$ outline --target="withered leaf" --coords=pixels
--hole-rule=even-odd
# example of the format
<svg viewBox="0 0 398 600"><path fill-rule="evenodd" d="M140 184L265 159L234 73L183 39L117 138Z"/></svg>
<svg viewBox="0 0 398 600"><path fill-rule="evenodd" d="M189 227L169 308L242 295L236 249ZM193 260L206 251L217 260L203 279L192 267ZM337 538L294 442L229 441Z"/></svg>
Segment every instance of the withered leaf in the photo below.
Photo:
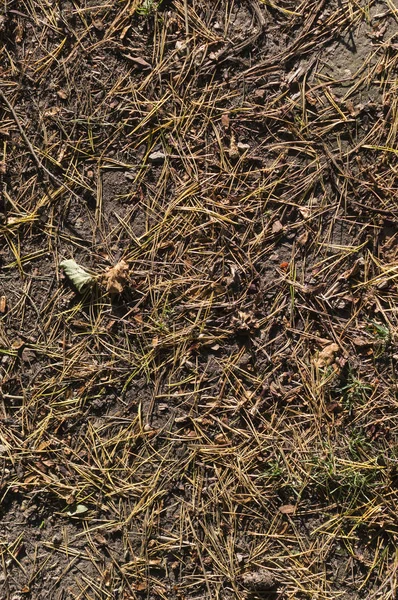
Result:
<svg viewBox="0 0 398 600"><path fill-rule="evenodd" d="M290 515L295 514L296 510L296 508L294 505L290 504L286 504L279 507L279 509L278 509L280 513L286 515Z"/></svg>
<svg viewBox="0 0 398 600"><path fill-rule="evenodd" d="M274 222L272 226L272 233L276 234L277 233L281 232L284 228L282 224L279 220L278 220Z"/></svg>
<svg viewBox="0 0 398 600"><path fill-rule="evenodd" d="M102 276L100 282L109 294L118 294L122 293L129 276L129 266L124 260L120 260L115 266L108 268Z"/></svg>
<svg viewBox="0 0 398 600"><path fill-rule="evenodd" d="M330 343L319 353L317 358L314 361L315 366L319 368L323 368L330 365L334 362L335 356L339 349L339 346L335 343Z"/></svg>

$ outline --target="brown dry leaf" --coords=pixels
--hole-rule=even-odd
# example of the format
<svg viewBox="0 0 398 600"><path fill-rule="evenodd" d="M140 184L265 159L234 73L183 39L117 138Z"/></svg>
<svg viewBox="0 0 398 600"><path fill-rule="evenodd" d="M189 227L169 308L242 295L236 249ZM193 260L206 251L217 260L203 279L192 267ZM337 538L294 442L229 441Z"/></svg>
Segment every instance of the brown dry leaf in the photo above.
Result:
<svg viewBox="0 0 398 600"><path fill-rule="evenodd" d="M373 342L371 338L367 337L356 336L352 338L352 341L355 346L360 348L367 347L371 346Z"/></svg>
<svg viewBox="0 0 398 600"><path fill-rule="evenodd" d="M339 346L335 343L330 343L319 353L317 358L314 361L315 366L319 368L323 368L332 364L335 359L335 354L339 351Z"/></svg>
<svg viewBox="0 0 398 600"><path fill-rule="evenodd" d="M135 591L143 591L147 590L148 584L145 582L138 582L134 584L133 584L132 588L133 587Z"/></svg>
<svg viewBox="0 0 398 600"><path fill-rule="evenodd" d="M223 113L225 114L222 114L221 119L222 126L226 129L228 129L230 125L230 119L228 114L227 113Z"/></svg>
<svg viewBox="0 0 398 600"><path fill-rule="evenodd" d="M230 444L230 441L227 436L223 433L218 433L214 438L214 440L215 444L220 445L226 445Z"/></svg>
<svg viewBox="0 0 398 600"><path fill-rule="evenodd" d="M279 220L278 220L274 222L272 226L272 233L276 234L277 233L281 232L284 228L282 224Z"/></svg>
<svg viewBox="0 0 398 600"><path fill-rule="evenodd" d="M108 293L113 294L118 294L122 293L125 285L128 279L129 273L129 266L124 260L120 260L115 266L108 268L106 272L102 275L101 279L101 283L105 288Z"/></svg>
<svg viewBox="0 0 398 600"><path fill-rule="evenodd" d="M290 515L295 514L296 510L296 508L294 505L290 504L286 504L279 507L279 509L278 509L280 513L286 515Z"/></svg>
<svg viewBox="0 0 398 600"><path fill-rule="evenodd" d="M134 56L129 54L123 54L124 57L136 64L140 66L144 69L152 69L152 67L150 63L149 63L144 59L138 56Z"/></svg>
<svg viewBox="0 0 398 600"><path fill-rule="evenodd" d="M6 312L7 302L6 295L5 297L4 295L0 297L0 313L4 313Z"/></svg>

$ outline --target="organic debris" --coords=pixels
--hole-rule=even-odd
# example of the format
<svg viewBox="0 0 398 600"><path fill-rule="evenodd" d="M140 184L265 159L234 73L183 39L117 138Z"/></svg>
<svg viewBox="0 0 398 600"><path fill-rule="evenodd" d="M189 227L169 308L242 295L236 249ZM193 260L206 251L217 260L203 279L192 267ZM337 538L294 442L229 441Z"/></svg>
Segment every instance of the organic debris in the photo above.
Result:
<svg viewBox="0 0 398 600"><path fill-rule="evenodd" d="M110 294L118 294L122 293L128 279L129 275L129 267L127 263L123 260L122 260L112 267L109 267L105 272L100 278L100 283L106 290Z"/></svg>
<svg viewBox="0 0 398 600"><path fill-rule="evenodd" d="M90 285L92 285L96 278L73 260L74 259L69 259L61 262L60 265L64 270L65 274L77 290L81 292Z"/></svg>
<svg viewBox="0 0 398 600"><path fill-rule="evenodd" d="M319 353L317 357L314 361L315 366L318 368L323 368L331 365L334 361L336 353L339 351L339 346L335 343L330 343L322 349Z"/></svg>
<svg viewBox="0 0 398 600"><path fill-rule="evenodd" d="M249 590L254 592L258 592L265 591L272 589L275 585L275 578L270 570L263 568L258 569L260 570L245 573L242 577L242 581L244 586Z"/></svg>

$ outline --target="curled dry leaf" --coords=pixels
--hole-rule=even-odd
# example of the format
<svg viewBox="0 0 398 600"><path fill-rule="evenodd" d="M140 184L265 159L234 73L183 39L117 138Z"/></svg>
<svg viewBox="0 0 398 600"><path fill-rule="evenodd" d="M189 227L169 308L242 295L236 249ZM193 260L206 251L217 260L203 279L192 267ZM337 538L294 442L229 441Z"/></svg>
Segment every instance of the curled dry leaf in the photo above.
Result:
<svg viewBox="0 0 398 600"><path fill-rule="evenodd" d="M108 268L102 276L100 282L109 294L118 294L122 293L129 276L129 266L124 260L120 260L115 266Z"/></svg>
<svg viewBox="0 0 398 600"><path fill-rule="evenodd" d="M332 364L335 359L335 354L339 351L339 346L335 343L330 343L320 352L318 356L314 361L315 366L319 368L323 368Z"/></svg>

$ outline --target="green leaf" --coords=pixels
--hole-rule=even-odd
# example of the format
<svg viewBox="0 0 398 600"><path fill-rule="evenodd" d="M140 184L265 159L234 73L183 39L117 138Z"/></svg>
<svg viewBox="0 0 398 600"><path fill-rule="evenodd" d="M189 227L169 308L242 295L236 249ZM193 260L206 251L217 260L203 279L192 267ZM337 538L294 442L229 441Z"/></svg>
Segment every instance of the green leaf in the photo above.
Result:
<svg viewBox="0 0 398 600"><path fill-rule="evenodd" d="M67 512L67 515L70 516L75 516L80 515L86 513L89 509L88 507L83 504L77 504L73 510Z"/></svg>
<svg viewBox="0 0 398 600"><path fill-rule="evenodd" d="M87 272L84 268L79 265L72 259L61 261L60 265L64 270L65 274L80 293L84 288L90 284L95 280L95 276L94 276Z"/></svg>

